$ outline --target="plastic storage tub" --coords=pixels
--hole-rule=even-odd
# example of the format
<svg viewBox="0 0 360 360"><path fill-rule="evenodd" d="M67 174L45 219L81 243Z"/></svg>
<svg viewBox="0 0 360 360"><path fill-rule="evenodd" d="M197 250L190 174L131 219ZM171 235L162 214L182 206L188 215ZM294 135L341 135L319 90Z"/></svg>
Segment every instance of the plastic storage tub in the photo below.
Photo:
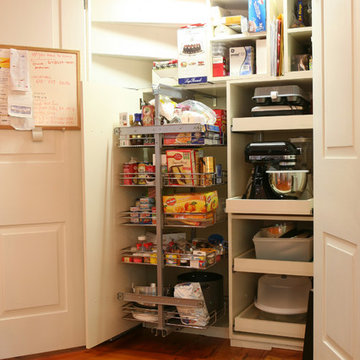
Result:
<svg viewBox="0 0 360 360"><path fill-rule="evenodd" d="M305 313L307 312L309 291L312 287L311 281L308 277L304 277L280 275L264 275L259 278L258 284L257 297L255 301L255 306L259 309L266 312L277 314L292 315Z"/></svg>
<svg viewBox="0 0 360 360"><path fill-rule="evenodd" d="M253 238L253 240L255 247L256 258L261 259L277 260L300 261L310 261L313 256L313 237L303 238L284 238L264 237L263 231L259 231Z"/></svg>

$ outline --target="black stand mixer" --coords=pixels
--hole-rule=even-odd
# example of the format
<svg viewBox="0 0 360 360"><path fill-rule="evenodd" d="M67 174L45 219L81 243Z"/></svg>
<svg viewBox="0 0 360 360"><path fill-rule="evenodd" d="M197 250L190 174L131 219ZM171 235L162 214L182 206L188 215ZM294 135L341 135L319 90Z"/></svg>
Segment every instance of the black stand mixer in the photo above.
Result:
<svg viewBox="0 0 360 360"><path fill-rule="evenodd" d="M300 149L294 146L292 143L284 141L277 141L275 142L257 142L249 143L245 149L245 158L246 162L252 163L254 166L245 194L243 196L244 199L295 199L297 198L289 188L288 191L281 192L271 181L269 173L273 172L278 174L281 173L281 176L289 176L297 171L292 170L296 164L296 156L300 154ZM291 170L291 172L287 172L286 170ZM271 169L275 169L275 171L271 171Z"/></svg>

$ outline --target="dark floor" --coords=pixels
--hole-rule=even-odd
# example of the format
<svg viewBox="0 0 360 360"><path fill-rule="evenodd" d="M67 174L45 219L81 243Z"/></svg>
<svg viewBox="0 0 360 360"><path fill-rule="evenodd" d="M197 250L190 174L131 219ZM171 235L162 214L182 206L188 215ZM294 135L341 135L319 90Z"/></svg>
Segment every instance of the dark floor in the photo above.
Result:
<svg viewBox="0 0 360 360"><path fill-rule="evenodd" d="M75 349L47 354L13 358L19 360L42 360L46 359L57 360L71 359L76 360L133 360L137 359L154 360L198 360L202 359L221 360L255 360L259 359L274 360L290 359L297 360L302 359L302 353L295 351L276 349L270 351L232 347L228 339L213 338L200 335L195 335L178 332L173 332L165 338L153 335L150 330L139 327L131 331L113 342L107 342L89 350L83 349Z"/></svg>

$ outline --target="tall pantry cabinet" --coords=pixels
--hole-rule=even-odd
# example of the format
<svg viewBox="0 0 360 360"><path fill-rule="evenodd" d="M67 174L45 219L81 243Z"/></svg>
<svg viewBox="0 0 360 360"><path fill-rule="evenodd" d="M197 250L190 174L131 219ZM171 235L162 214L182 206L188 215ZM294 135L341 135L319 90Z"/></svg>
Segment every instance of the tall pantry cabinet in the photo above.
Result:
<svg viewBox="0 0 360 360"><path fill-rule="evenodd" d="M302 348L305 329L304 319L295 317L263 318L253 305L257 287L257 280L261 274L279 274L311 277L313 273L312 262L298 262L263 260L255 259L252 238L258 229L272 222L293 221L304 227L312 227L312 199L292 200L241 200L252 168L244 160L244 150L247 143L258 140L283 140L300 136L312 138L312 115L283 116L251 118L252 97L255 88L260 86L299 85L308 92L312 91L312 71L291 72L291 54L302 54L306 45L311 40L311 27L290 29L291 11L294 7L295 0L268 0L267 5L267 23L280 13L284 13L284 76L270 77L270 67L268 59L267 73L240 77L208 77L212 84L187 86L186 89L197 91L196 99L214 108L227 108L228 138L227 147L215 147L207 149L207 154L216 156L228 171L228 186L219 190L223 198L227 198L228 229L225 222L210 229L203 229L196 236L206 236L217 231L227 237L229 242L228 261L221 261L211 271L224 274L224 292L228 297L229 324L223 322L217 327L205 330L206 334L216 336L229 336L233 346L264 348L276 347L298 349ZM144 233L144 228L121 225L120 213L126 211L145 190L140 187L119 187L119 175L123 164L133 156L141 160L147 159L151 161L153 150L140 148L118 148L118 135L113 135L113 125L118 123L118 113L124 111L130 113L139 112L139 98L151 99L152 95L148 92L84 83L85 115L86 121L84 125L85 166L86 231L87 245L86 255L87 277L87 347L93 346L133 327L134 323L123 319L122 302L118 300L117 294L131 291L132 284L145 285L156 281L157 274L155 266L121 264L122 249L135 243L137 236ZM269 29L266 33L242 35L224 36L220 41L228 47L254 45L257 39L266 39L267 60L270 56ZM164 271L164 281L169 283L175 281L177 275L185 270L166 267ZM210 3L236 10L234 2L223 0ZM220 39L210 37L210 50ZM100 102L107 105L99 108Z"/></svg>
<svg viewBox="0 0 360 360"><path fill-rule="evenodd" d="M252 100L255 88L288 85L298 85L312 96L312 71L291 71L291 55L303 54L311 42L311 27L291 28L293 11L295 4L294 0L267 1L267 33L262 35L266 39L268 59L270 55L270 34L269 25L271 20L280 14L284 14L284 53L283 76L276 77L270 76L269 60L267 74L246 76L236 79L230 78L227 84L228 160L228 198L226 204L226 210L228 214L229 239L229 337L233 346L251 347L269 349L273 347L288 348L302 350L305 331L306 316L290 315L273 315L262 312L253 305L257 294L258 278L264 274L269 274L313 277L313 262L265 260L256 258L252 238L260 228L276 223L288 221L294 222L298 228L312 228L313 217L312 180L312 158L308 159L309 172L308 191L298 200L278 200L242 199L251 173L251 165L245 162L244 150L248 143L256 141L287 141L291 138L303 137L312 143L313 133L313 114L304 115L251 117L251 108L256 105ZM243 40L243 44L251 43L251 35ZM256 34L253 41L261 34Z"/></svg>

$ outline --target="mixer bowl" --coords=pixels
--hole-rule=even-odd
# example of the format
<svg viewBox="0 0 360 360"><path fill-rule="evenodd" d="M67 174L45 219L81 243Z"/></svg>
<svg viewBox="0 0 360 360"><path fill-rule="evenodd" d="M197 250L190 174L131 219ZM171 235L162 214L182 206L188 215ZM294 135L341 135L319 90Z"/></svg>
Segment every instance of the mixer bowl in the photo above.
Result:
<svg viewBox="0 0 360 360"><path fill-rule="evenodd" d="M269 175L268 176L269 182L272 190L280 197L293 197L298 198L305 189L307 182L307 178L308 170L269 170L265 172Z"/></svg>

